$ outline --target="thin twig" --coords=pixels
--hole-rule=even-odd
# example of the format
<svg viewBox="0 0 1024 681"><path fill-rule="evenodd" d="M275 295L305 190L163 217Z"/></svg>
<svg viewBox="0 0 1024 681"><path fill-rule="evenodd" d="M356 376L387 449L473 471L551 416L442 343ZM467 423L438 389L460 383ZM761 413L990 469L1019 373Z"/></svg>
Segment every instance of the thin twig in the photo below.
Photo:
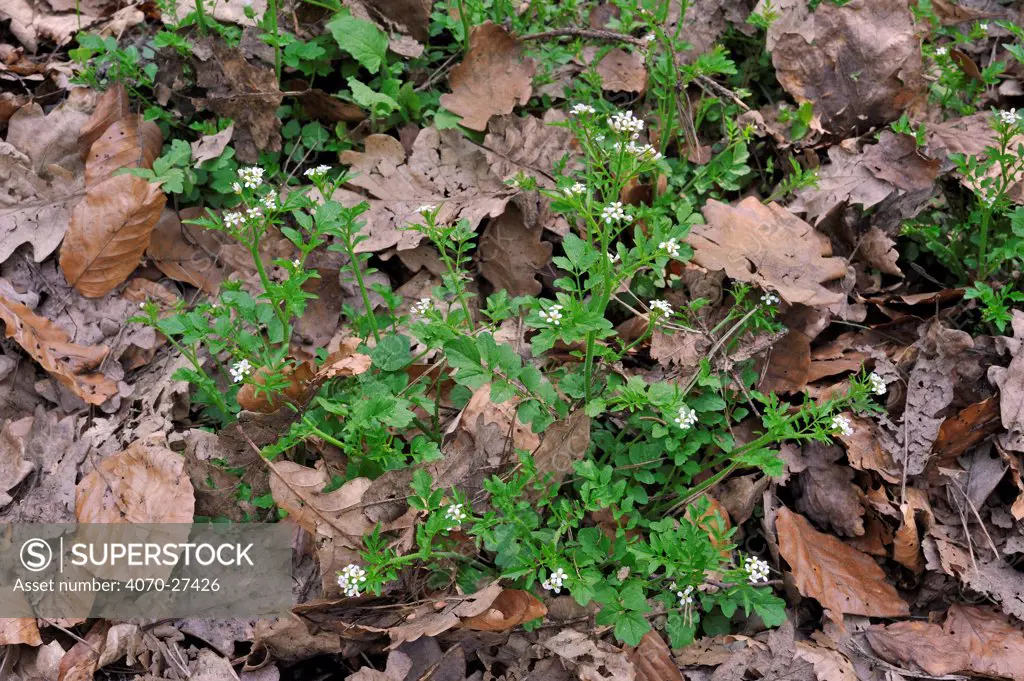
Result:
<svg viewBox="0 0 1024 681"><path fill-rule="evenodd" d="M618 32L605 30L576 28L562 28L521 36L520 40L540 40L558 37L580 37L599 40L623 42L640 47L647 47L648 41Z"/></svg>

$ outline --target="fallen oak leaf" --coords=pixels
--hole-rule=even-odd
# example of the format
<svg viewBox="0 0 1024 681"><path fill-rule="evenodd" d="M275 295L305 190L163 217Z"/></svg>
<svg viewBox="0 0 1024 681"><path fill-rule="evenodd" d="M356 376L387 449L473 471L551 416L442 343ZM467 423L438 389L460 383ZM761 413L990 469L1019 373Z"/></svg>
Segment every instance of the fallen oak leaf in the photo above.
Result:
<svg viewBox="0 0 1024 681"><path fill-rule="evenodd" d="M679 667L672 659L671 651L659 633L653 630L647 632L641 639L640 644L629 653L629 659L635 667L637 672L636 681L684 681L684 677Z"/></svg>
<svg viewBox="0 0 1024 681"><path fill-rule="evenodd" d="M707 224L693 225L690 243L694 250L693 261L709 270L724 270L729 277L776 291L786 302L815 306L831 305L843 301L843 294L827 290L821 283L845 277L846 265L842 259L831 257L831 247L827 239L808 224L774 202L766 205L751 195L734 206L710 199L702 210Z"/></svg>
<svg viewBox="0 0 1024 681"><path fill-rule="evenodd" d="M102 404L118 393L117 383L96 370L107 356L109 349L105 346L84 346L71 343L66 333L47 319L36 314L25 305L11 300L0 292L0 320L5 323L6 337L12 338L53 377L89 404L96 405Z"/></svg>
<svg viewBox="0 0 1024 681"><path fill-rule="evenodd" d="M539 600L527 591L512 589L506 589L500 593L484 612L462 620L463 626L471 630L496 632L505 631L524 623L543 617L547 612L546 606Z"/></svg>
<svg viewBox="0 0 1024 681"><path fill-rule="evenodd" d="M452 602L441 602L441 608L437 609L433 604L422 606L408 616L405 623L392 627L387 631L391 641L388 650L394 649L406 642L414 641L424 636L432 637L458 626L462 620L480 615L487 611L503 591L502 587L496 582L480 590Z"/></svg>
<svg viewBox="0 0 1024 681"><path fill-rule="evenodd" d="M448 79L453 92L441 96L440 103L446 109L462 117L461 125L472 130L485 131L489 120L492 116L511 113L516 105L526 105L532 93L532 80L535 69L534 60L524 57L521 44L501 26L488 21L473 28L470 37L470 48L464 61L453 68Z"/></svg>
<svg viewBox="0 0 1024 681"><path fill-rule="evenodd" d="M850 547L834 537L815 530L805 518L782 506L777 513L776 526L780 554L790 566L796 587L802 595L818 600L827 611L830 618L839 622L845 613L874 617L904 617L909 615L909 607L892 585L886 581L884 572L868 555Z"/></svg>

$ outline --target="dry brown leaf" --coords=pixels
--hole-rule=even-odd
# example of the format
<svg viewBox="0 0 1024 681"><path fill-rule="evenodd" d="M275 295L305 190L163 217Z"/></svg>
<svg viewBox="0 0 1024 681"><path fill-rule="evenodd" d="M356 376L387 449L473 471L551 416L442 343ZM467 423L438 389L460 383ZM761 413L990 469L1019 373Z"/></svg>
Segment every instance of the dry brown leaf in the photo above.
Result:
<svg viewBox="0 0 1024 681"><path fill-rule="evenodd" d="M868 418L859 417L849 412L847 416L854 431L851 435L839 434L835 437L845 445L849 462L854 469L865 471L873 471L879 474L882 478L891 483L898 483L901 479L900 469L896 465L888 451L883 447L879 440L878 428L874 421Z"/></svg>
<svg viewBox="0 0 1024 681"><path fill-rule="evenodd" d="M980 402L969 405L943 421L933 445L933 452L937 467L951 468L959 457L986 439L1000 428L1000 399L994 396Z"/></svg>
<svg viewBox="0 0 1024 681"><path fill-rule="evenodd" d="M536 470L540 480L550 474L552 483L558 484L572 471L574 462L583 458L590 444L591 420L581 408L569 414L566 419L555 422L546 429L540 444L533 453Z"/></svg>
<svg viewBox="0 0 1024 681"><path fill-rule="evenodd" d="M542 642L543 646L570 664L581 681L635 681L637 677L637 670L624 652L613 646L602 641L595 641L585 634L568 628Z"/></svg>
<svg viewBox="0 0 1024 681"><path fill-rule="evenodd" d="M656 360L663 366L669 368L673 366L688 368L696 366L711 346L711 342L705 334L682 330L676 330L670 334L660 329L654 332L651 339L650 353L652 358Z"/></svg>
<svg viewBox="0 0 1024 681"><path fill-rule="evenodd" d="M94 185L114 176L117 171L126 168L151 168L154 160L158 157L163 145L162 133L157 125L151 121L144 121L140 114L115 121L108 127L90 147L86 165L86 181L88 193L92 191Z"/></svg>
<svg viewBox="0 0 1024 681"><path fill-rule="evenodd" d="M108 620L97 620L84 638L80 638L64 656L60 662L59 673L57 681L92 681L97 670L109 627L111 626Z"/></svg>
<svg viewBox="0 0 1024 681"><path fill-rule="evenodd" d="M219 256L222 245L215 232L195 225L184 224L173 209L165 208L153 230L146 254L163 273L172 279L186 283L214 295L218 292L221 283L227 276L230 270ZM197 217L203 212L185 208L180 217L188 219Z"/></svg>
<svg viewBox="0 0 1024 681"><path fill-rule="evenodd" d="M914 621L899 622L885 626L872 626L865 634L874 652L887 661L903 666L915 665L929 674L938 676L956 673L964 673L1024 681L1024 633L1019 626L990 608L955 604L948 610L943 626L932 622Z"/></svg>
<svg viewBox="0 0 1024 681"><path fill-rule="evenodd" d="M855 254L856 259L886 274L902 277L903 273L898 264L899 253L896 242L876 226L872 226L860 241Z"/></svg>
<svg viewBox="0 0 1024 681"><path fill-rule="evenodd" d="M893 559L916 574L920 574L924 569L925 565L922 552L920 535L917 527L916 516L919 512L931 517L931 507L926 495L922 491L908 486L905 491L906 502L901 505L902 521L901 525L894 534L893 551Z"/></svg>
<svg viewBox="0 0 1024 681"><path fill-rule="evenodd" d="M636 681L684 681L684 676L673 659L669 648L660 634L652 630L644 634L638 646L629 653L629 658L636 669Z"/></svg>
<svg viewBox="0 0 1024 681"><path fill-rule="evenodd" d="M193 488L184 467L184 458L156 441L140 439L121 452L97 461L94 466L77 485L76 516L79 523L173 523L190 524L193 520L195 500Z"/></svg>
<svg viewBox="0 0 1024 681"><path fill-rule="evenodd" d="M391 640L390 649L398 648L402 643L414 641L424 636L432 637L458 626L463 619L474 617L486 612L503 591L497 582L460 599L443 605L439 611L432 603L419 608L411 615L406 618L406 623L392 627L388 631Z"/></svg>
<svg viewBox="0 0 1024 681"><path fill-rule="evenodd" d="M511 295L539 295L543 285L536 278L541 269L550 264L553 247L551 243L541 240L542 232L539 226L531 229L526 226L522 213L516 205L509 205L501 216L490 221L480 238L479 247L480 273L493 284L496 290L506 290Z"/></svg>
<svg viewBox="0 0 1024 681"><path fill-rule="evenodd" d="M904 191L915 192L929 189L937 178L940 166L939 161L926 158L919 151L914 138L903 134L895 134L889 131L883 131L878 138L878 143L865 148L863 161L866 168L876 177Z"/></svg>
<svg viewBox="0 0 1024 681"><path fill-rule="evenodd" d="M244 410L266 413L271 413L289 402L294 403L299 402L307 390L309 383L315 375L315 368L313 362L307 361L300 363L296 366L289 365L280 371L281 378L288 380L288 386L283 390L270 395L265 391L257 391L256 384L262 385L265 381L266 377L274 373L264 367L255 372L252 383L245 383L237 394L237 401Z"/></svg>
<svg viewBox="0 0 1024 681"><path fill-rule="evenodd" d="M596 66L596 71L601 78L602 90L613 92L620 92L643 93L646 88L647 80L647 71L645 67L643 55L638 52L628 52L619 48L613 48L603 56Z"/></svg>
<svg viewBox="0 0 1024 681"><path fill-rule="evenodd" d="M15 645L26 644L32 646L39 646L43 644L35 618L0 618L0 645Z"/></svg>
<svg viewBox="0 0 1024 681"><path fill-rule="evenodd" d="M80 168L80 150L79 141L80 131L89 121L97 101L95 92L85 88L75 88L68 93L68 99L46 114L38 103L30 103L12 115L9 122L6 142L26 155L30 160L30 168L41 175L54 174L50 167L55 166L74 172Z"/></svg>
<svg viewBox="0 0 1024 681"><path fill-rule="evenodd" d="M809 377L809 370L811 365L810 346L811 339L804 333L798 330L791 330L773 345L758 389L767 392L782 392L793 393L802 392L806 387Z"/></svg>
<svg viewBox="0 0 1024 681"><path fill-rule="evenodd" d="M66 333L47 319L37 315L24 305L13 301L0 294L0 318L5 324L6 336L13 339L54 378L89 404L100 405L118 393L117 383L97 371L110 350L104 346L83 346L70 343Z"/></svg>
<svg viewBox="0 0 1024 681"><path fill-rule="evenodd" d="M991 114L986 111L963 117L935 123L928 122L925 127L926 135L926 144L925 149L929 156L938 160L945 160L952 152L972 156L984 155L986 147L993 145L997 139L991 125Z"/></svg>
<svg viewBox="0 0 1024 681"><path fill-rule="evenodd" d="M450 223L464 218L474 230L485 216L498 217L515 192L491 172L488 160L483 151L455 130L439 131L431 126L418 133L409 158L398 140L387 135L366 136L364 152L344 151L340 162L351 165L356 176L350 181L351 185L368 191L371 197L363 233L369 237L355 249L361 252L376 252L393 247L403 250L415 248L423 238L422 233L407 229L408 223L422 223L418 210L421 205L439 205L438 223ZM348 205L360 204L364 197L351 191L339 190L334 198Z"/></svg>
<svg viewBox="0 0 1024 681"><path fill-rule="evenodd" d="M68 282L81 294L88 297L102 297L126 280L135 269L149 244L152 231L160 217L167 199L160 188L144 179L130 175L112 177L89 189L84 200L75 207L60 255L60 265Z"/></svg>
<svg viewBox="0 0 1024 681"><path fill-rule="evenodd" d="M885 577L885 573L869 556L848 546L834 537L815 530L806 519L783 506L777 511L776 526L780 553L790 566L797 587L802 595L818 599L833 620L840 622L843 614L854 614L875 617L904 617L909 615L909 607Z"/></svg>
<svg viewBox="0 0 1024 681"><path fill-rule="evenodd" d="M702 210L708 224L694 225L690 241L694 249L694 262L710 270L724 270L728 276L775 291L788 303L800 303L810 306L829 305L841 302L845 296L825 288L821 283L845 277L846 266L842 259L830 257L831 247L827 239L808 224L774 202L765 205L752 195L734 206L710 199Z"/></svg>
<svg viewBox="0 0 1024 681"><path fill-rule="evenodd" d="M821 5L811 12L803 0L783 0L772 5L781 15L767 30L767 44L780 84L800 102L811 101L826 127L837 132L864 131L875 125L883 125L900 117L901 113L923 95L922 61L917 30L910 10L904 0L854 0L841 6L829 3Z"/></svg>
<svg viewBox="0 0 1024 681"><path fill-rule="evenodd" d="M471 630L496 632L505 631L524 623L543 617L547 613L547 609L543 603L527 591L512 589L506 589L499 594L483 613L463 619L463 626Z"/></svg>
<svg viewBox="0 0 1024 681"><path fill-rule="evenodd" d="M852 484L854 473L853 469L838 463L843 453L841 448L811 441L803 446L801 454L807 466L797 477L796 509L824 527L830 527L838 534L851 537L864 535L863 517L865 510L861 502L859 489Z"/></svg>
<svg viewBox="0 0 1024 681"><path fill-rule="evenodd" d="M820 168L817 186L804 188L796 193L797 199L790 208L796 212L805 212L808 218L817 224L835 208L847 204L858 204L867 209L880 203L896 190L892 184L877 177L866 164L866 155L855 151L845 142L828 147L829 164Z"/></svg>
<svg viewBox="0 0 1024 681"><path fill-rule="evenodd" d="M1024 312L1013 310L1012 326L1014 334L1013 340L1004 340L1003 345L1011 350L1012 359L1007 367L992 366L988 370L988 378L998 386L1000 395L999 407L1002 424L1007 431L1005 446L1011 447L1016 451L1024 451L1024 408L1024 333Z"/></svg>
<svg viewBox="0 0 1024 681"><path fill-rule="evenodd" d="M35 469L35 465L30 461L25 459L28 438L34 421L33 417L29 416L21 419L6 421L0 429L0 510L12 501L12 497L8 493L18 485Z"/></svg>
<svg viewBox="0 0 1024 681"><path fill-rule="evenodd" d="M234 124L232 123L222 130L212 135L204 135L199 139L191 143L191 159L192 163L197 165L209 160L215 159L219 157L227 147L231 140L234 130Z"/></svg>
<svg viewBox="0 0 1024 681"><path fill-rule="evenodd" d="M924 546L928 569L939 567L947 574L955 577L972 590L987 595L994 601L998 603L1005 613L1024 622L1024 574L997 558L988 562L979 560L977 555L969 553L952 542L939 536L935 536L934 541L925 539ZM938 535L941 528L937 526L932 530L932 534Z"/></svg>
<svg viewBox="0 0 1024 681"><path fill-rule="evenodd" d="M449 78L452 93L441 95L440 102L445 109L462 116L461 125L473 130L483 131L487 129L488 120L493 116L511 113L517 104L523 106L529 101L532 91L532 80L535 68L533 60L524 57L521 45L502 27L488 21L473 28L470 37L470 48L465 60L452 69Z"/></svg>
<svg viewBox="0 0 1024 681"><path fill-rule="evenodd" d="M817 681L859 681L851 661L838 651L831 649L813 645L805 641L796 641L795 659L812 663Z"/></svg>

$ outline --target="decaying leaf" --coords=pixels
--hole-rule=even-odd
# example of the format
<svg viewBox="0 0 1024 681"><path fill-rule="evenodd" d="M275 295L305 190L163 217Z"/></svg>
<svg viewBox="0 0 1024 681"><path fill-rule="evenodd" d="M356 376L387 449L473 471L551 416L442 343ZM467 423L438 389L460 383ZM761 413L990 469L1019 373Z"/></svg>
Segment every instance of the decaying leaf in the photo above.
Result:
<svg viewBox="0 0 1024 681"><path fill-rule="evenodd" d="M923 572L924 562L916 517L919 512L931 516L931 508L926 495L919 489L908 487L905 491L906 502L901 507L902 521L894 536L893 549L893 559L915 573Z"/></svg>
<svg viewBox="0 0 1024 681"><path fill-rule="evenodd" d="M484 612L467 618L463 620L463 626L469 629L479 631L506 631L523 623L543 617L547 613L547 609L543 603L527 591L512 589L505 589L495 598Z"/></svg>
<svg viewBox="0 0 1024 681"><path fill-rule="evenodd" d="M195 499L192 485L184 468L184 458L156 441L138 440L121 452L98 461L77 485L76 516L79 523L173 523L190 524L193 520Z"/></svg>
<svg viewBox="0 0 1024 681"><path fill-rule="evenodd" d="M774 202L765 205L751 195L734 206L710 199L703 210L707 225L694 225L690 241L694 249L694 262L710 270L724 270L730 277L776 291L785 302L805 304L809 306L834 304L843 301L844 295L826 289L821 283L842 278L846 273L846 265L841 259L830 257L831 247L827 239L808 224Z"/></svg>
<svg viewBox="0 0 1024 681"><path fill-rule="evenodd" d="M854 614L875 617L904 617L909 615L909 607L887 580L883 571L869 556L846 545L834 537L815 530L806 519L782 506L777 513L776 526L780 553L790 566L795 583L801 594L818 600L832 619L840 621L843 614Z"/></svg>
<svg viewBox="0 0 1024 681"><path fill-rule="evenodd" d="M172 209L164 208L153 230L146 253L156 266L168 277L194 286L209 294L216 294L230 270L219 256L222 245L216 232L182 222L182 218L189 219L197 217L202 213L193 209L185 209L180 216Z"/></svg>
<svg viewBox="0 0 1024 681"><path fill-rule="evenodd" d="M596 65L596 71L601 78L602 88L607 91L641 93L646 89L647 79L647 72L642 54L638 52L628 52L619 48L614 48L606 53Z"/></svg>
<svg viewBox="0 0 1024 681"><path fill-rule="evenodd" d="M889 661L903 666L912 664L929 674L938 676L956 673L962 673L1024 681L1024 632L1018 623L1014 623L990 608L956 604L949 608L943 625L921 621L908 621L869 628L866 633L867 639L875 653Z"/></svg>
<svg viewBox="0 0 1024 681"><path fill-rule="evenodd" d="M590 444L591 420L582 409L578 409L563 420L555 422L546 429L540 445L533 453L537 473L543 478L550 474L552 483L560 483L564 476L572 471L574 462L582 459Z"/></svg>
<svg viewBox="0 0 1024 681"><path fill-rule="evenodd" d="M66 333L48 320L36 314L23 304L11 300L0 293L0 321L4 321L6 337L12 338L53 377L89 404L100 405L118 393L117 383L97 371L110 350L104 346L85 347L71 343Z"/></svg>
<svg viewBox="0 0 1024 681"><path fill-rule="evenodd" d="M463 620L481 615L490 607L503 591L496 582L463 598L440 604L441 608L437 609L433 603L417 608L413 615L406 618L406 623L392 627L388 631L391 641L390 649L394 649L403 643L414 641L424 636L435 636L459 625Z"/></svg>
<svg viewBox="0 0 1024 681"><path fill-rule="evenodd" d="M496 290L507 290L510 295L539 295L543 287L535 276L551 261L553 245L549 242L541 240L541 230L538 226L531 230L525 225L521 210L516 205L509 205L501 216L490 221L480 238L479 253L481 274L493 284Z"/></svg>
<svg viewBox="0 0 1024 681"><path fill-rule="evenodd" d="M993 560L985 559L980 560L941 535L937 526L932 531L933 539L926 539L923 545L928 569L939 567L947 574L955 577L972 590L989 596L993 601L997 602L1005 613L1024 622L1024 574L1007 564L997 557Z"/></svg>
<svg viewBox="0 0 1024 681"><path fill-rule="evenodd" d="M431 126L418 133L409 158L398 139L385 135L368 135L363 152L346 151L341 154L341 163L350 164L355 175L349 184L367 190L371 196L363 232L369 237L357 246L359 252L376 252L393 247L403 250L415 248L424 237L418 232L407 229L407 225L423 222L418 210L423 205L439 205L438 223L467 219L471 228L476 228L485 216L496 217L501 214L514 192L490 171L487 156L457 131L439 131ZM350 191L339 190L334 198L352 206L362 201L363 197Z"/></svg>
<svg viewBox="0 0 1024 681"><path fill-rule="evenodd" d="M8 420L0 429L0 509L13 501L8 493L24 480L35 468L34 464L25 458L26 453L25 449L34 419L31 416L16 420Z"/></svg>
<svg viewBox="0 0 1024 681"><path fill-rule="evenodd" d="M767 44L780 84L799 101L811 101L826 127L839 132L860 131L895 120L923 94L922 61L917 30L909 7L901 0L855 0L841 6L830 3L820 5L812 12L802 0L785 0L772 5L781 15L767 30Z"/></svg>
<svg viewBox="0 0 1024 681"><path fill-rule="evenodd" d="M896 187L888 181L877 176L868 164L868 155L864 152L857 152L855 146L847 143L856 140L849 140L828 148L829 164L820 169L817 186L804 188L797 192L797 200L790 208L796 212L805 212L810 220L818 223L836 207L847 204L857 204L867 209L880 203L896 191Z"/></svg>
<svg viewBox="0 0 1024 681"><path fill-rule="evenodd" d="M671 651L659 633L655 631L648 631L642 638L639 645L629 654L629 658L636 669L637 674L636 681L684 681L684 677L681 671L672 658Z"/></svg>
<svg viewBox="0 0 1024 681"><path fill-rule="evenodd" d="M9 645L14 646L22 644L33 646L39 646L43 644L35 618L0 618L0 645Z"/></svg>
<svg viewBox="0 0 1024 681"><path fill-rule="evenodd" d="M1004 345L1011 350L1012 359L1008 367L991 366L988 371L989 379L999 387L1000 397L999 406L1002 425L1008 432L1006 438L1007 444L1017 451L1024 451L1024 446L1019 445L1024 442L1024 353L1021 349L1024 345L1024 313L1018 310L1013 310L1012 326L1014 333L1013 341L1004 341Z"/></svg>
<svg viewBox="0 0 1024 681"><path fill-rule="evenodd" d="M854 470L837 462L844 452L838 447L825 445L821 443L812 442L804 445L801 454L807 466L797 477L797 492L796 507L799 512L811 518L821 526L831 527L837 534L851 537L864 535L864 508L860 500L860 492L852 483L854 475Z"/></svg>
<svg viewBox="0 0 1024 681"><path fill-rule="evenodd" d="M492 118L489 124L483 147L491 169L497 178L505 181L521 171L536 178L541 186L554 187L552 175L555 164L567 154L573 154L573 134L567 129L552 124L566 120L563 113L556 109L549 109L541 119L531 116L506 115ZM567 167L574 167L571 159Z"/></svg>
<svg viewBox="0 0 1024 681"><path fill-rule="evenodd" d="M490 22L486 22L473 28L470 37L470 49L464 61L452 69L449 80L453 92L440 96L441 106L462 117L461 124L469 129L483 131L487 129L487 122L493 116L511 113L516 105L524 105L529 101L532 91L532 80L535 68L533 60L524 57L522 47L503 27Z"/></svg>
<svg viewBox="0 0 1024 681"><path fill-rule="evenodd" d="M624 652L602 641L595 641L585 634L571 629L566 629L542 642L543 646L573 666L578 678L584 681L634 681L637 677L637 670Z"/></svg>

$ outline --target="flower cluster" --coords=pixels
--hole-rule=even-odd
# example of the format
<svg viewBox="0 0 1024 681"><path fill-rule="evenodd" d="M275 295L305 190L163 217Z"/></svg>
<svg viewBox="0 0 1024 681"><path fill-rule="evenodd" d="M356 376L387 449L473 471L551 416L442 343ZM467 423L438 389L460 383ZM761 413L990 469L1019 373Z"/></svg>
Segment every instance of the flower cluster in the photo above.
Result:
<svg viewBox="0 0 1024 681"><path fill-rule="evenodd" d="M628 223L632 221L632 216L625 211L621 202L613 202L602 209L601 218L608 224L617 221L624 221Z"/></svg>
<svg viewBox="0 0 1024 681"><path fill-rule="evenodd" d="M612 254L614 253L605 253L608 259L611 264L617 264L620 260L620 256L618 253Z"/></svg>
<svg viewBox="0 0 1024 681"><path fill-rule="evenodd" d="M999 111L997 114L1002 123L1008 125L1016 125L1019 121L1019 115L1015 108L1011 108L1011 109Z"/></svg>
<svg viewBox="0 0 1024 681"><path fill-rule="evenodd" d="M563 192L566 196L580 195L586 192L586 186L583 184L578 182L564 189Z"/></svg>
<svg viewBox="0 0 1024 681"><path fill-rule="evenodd" d="M349 564L338 574L338 584L346 596L351 598L358 597L360 594L362 584L366 582L366 571L358 565L353 564Z"/></svg>
<svg viewBox="0 0 1024 681"><path fill-rule="evenodd" d="M767 582L769 578L770 565L765 561L753 556L748 556L745 560L744 565L744 569L748 574L748 578L751 584L756 584L760 582Z"/></svg>
<svg viewBox="0 0 1024 681"><path fill-rule="evenodd" d="M468 515L465 511L462 503L448 505L445 510L445 517L448 522L447 530L453 530L468 518Z"/></svg>
<svg viewBox="0 0 1024 681"><path fill-rule="evenodd" d="M831 428L834 433L841 434L845 436L851 436L854 432L852 425L848 418L840 415L832 416L831 424Z"/></svg>
<svg viewBox="0 0 1024 681"><path fill-rule="evenodd" d="M637 145L634 141L630 141L624 147L619 143L613 144L615 151L620 151L624 148L626 152L636 157L642 161L647 160L656 161L662 158L662 154L649 144Z"/></svg>
<svg viewBox="0 0 1024 681"><path fill-rule="evenodd" d="M577 103L571 108L570 113L573 115L592 114L596 113L596 109L590 105L581 103Z"/></svg>
<svg viewBox="0 0 1024 681"><path fill-rule="evenodd" d="M679 407L678 413L674 421L682 430L689 430L697 421L697 414L695 410L687 405L685 404Z"/></svg>
<svg viewBox="0 0 1024 681"><path fill-rule="evenodd" d="M770 291L766 291L761 297L762 304L772 306L770 305L775 305L781 302L779 296L774 293Z"/></svg>
<svg viewBox="0 0 1024 681"><path fill-rule="evenodd" d="M671 590L675 592L681 607L692 605L694 601L693 593L695 589L692 585L687 585L684 589L680 590L675 582L671 582Z"/></svg>
<svg viewBox="0 0 1024 681"><path fill-rule="evenodd" d="M424 217L433 213L437 210L437 206L433 205L426 204L421 206L415 211Z"/></svg>
<svg viewBox="0 0 1024 681"><path fill-rule="evenodd" d="M627 133L633 141L639 139L639 133L643 131L645 125L643 120L635 117L632 111L621 112L614 114L607 119L608 126L615 131L621 133Z"/></svg>
<svg viewBox="0 0 1024 681"><path fill-rule="evenodd" d="M945 46L940 46L935 49L935 55L938 56L945 56L948 52L948 48Z"/></svg>
<svg viewBox="0 0 1024 681"><path fill-rule="evenodd" d="M561 568L559 568L552 573L548 579L542 582L542 587L546 590L551 591L556 594L559 594L566 578L568 577L567 573Z"/></svg>
<svg viewBox="0 0 1024 681"><path fill-rule="evenodd" d="M256 189L262 184L265 171L261 167L251 166L239 169L238 176L245 188Z"/></svg>
<svg viewBox="0 0 1024 681"><path fill-rule="evenodd" d="M327 175L331 171L331 167L327 165L319 165L315 167L308 169L304 172L305 176L314 180L318 179Z"/></svg>
<svg viewBox="0 0 1024 681"><path fill-rule="evenodd" d="M884 395L887 390L885 382L880 375L874 372L871 372L868 377L869 386L874 394L879 395Z"/></svg>
<svg viewBox="0 0 1024 681"><path fill-rule="evenodd" d="M561 310L563 309L561 305L555 304L546 309L540 310L539 315L542 321L558 327L563 316Z"/></svg>
<svg viewBox="0 0 1024 681"><path fill-rule="evenodd" d="M659 249L665 251L672 258L678 258L680 253L678 241L674 238L671 238L666 241L659 243Z"/></svg>
<svg viewBox="0 0 1024 681"><path fill-rule="evenodd" d="M231 366L229 371L234 382L241 382L244 378L252 373L252 367L250 363L247 359L242 359Z"/></svg>
<svg viewBox="0 0 1024 681"><path fill-rule="evenodd" d="M429 311L433 309L433 301L428 297L422 297L417 303L413 305L412 310L415 316L422 318L426 316Z"/></svg>
<svg viewBox="0 0 1024 681"><path fill-rule="evenodd" d="M648 302L652 312L659 313L664 316L671 316L673 313L673 308L669 302L662 300L652 300Z"/></svg>
<svg viewBox="0 0 1024 681"><path fill-rule="evenodd" d="M273 210L277 208L277 194L275 190L271 189L260 199L262 203L268 210Z"/></svg>

